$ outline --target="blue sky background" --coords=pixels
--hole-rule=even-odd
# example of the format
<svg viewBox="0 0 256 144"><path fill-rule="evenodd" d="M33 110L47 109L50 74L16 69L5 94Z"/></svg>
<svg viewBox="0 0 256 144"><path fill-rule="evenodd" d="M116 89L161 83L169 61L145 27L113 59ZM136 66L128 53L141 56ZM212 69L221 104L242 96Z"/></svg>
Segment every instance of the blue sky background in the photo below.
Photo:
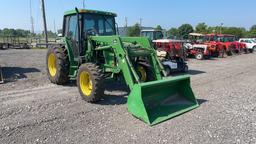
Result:
<svg viewBox="0 0 256 144"><path fill-rule="evenodd" d="M124 26L125 22L125 17L128 17L128 25L132 25L139 21L141 17L143 26L150 26L154 27L159 24L164 28L168 29L172 27L177 27L184 23L189 23L194 26L201 21L211 26L221 25L219 24L224 22L224 26L231 26L244 27L248 29L254 24L256 24L256 0L86 0L86 8L109 11L118 13L117 22L120 26ZM7 28L20 28L29 30L31 26L30 23L29 0L2 0L0 6L0 29ZM54 22L55 20L57 29L61 28L63 13L67 10L74 9L75 7L82 8L82 0L45 0L47 20L49 29L54 30ZM38 0L32 0L32 8L35 25L35 30L38 31L42 30L40 5Z"/></svg>

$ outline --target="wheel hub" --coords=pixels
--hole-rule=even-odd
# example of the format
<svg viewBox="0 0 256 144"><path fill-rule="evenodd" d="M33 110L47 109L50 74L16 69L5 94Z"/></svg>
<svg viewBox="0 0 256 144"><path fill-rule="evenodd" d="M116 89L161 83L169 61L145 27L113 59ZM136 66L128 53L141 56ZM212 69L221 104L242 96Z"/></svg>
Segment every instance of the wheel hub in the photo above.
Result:
<svg viewBox="0 0 256 144"><path fill-rule="evenodd" d="M48 69L51 76L54 77L55 76L57 72L56 61L55 55L53 53L49 55L48 60Z"/></svg>
<svg viewBox="0 0 256 144"><path fill-rule="evenodd" d="M80 75L80 82L79 80L80 84L81 90L84 95L89 97L91 95L93 88L93 86L92 81L88 72L82 72Z"/></svg>

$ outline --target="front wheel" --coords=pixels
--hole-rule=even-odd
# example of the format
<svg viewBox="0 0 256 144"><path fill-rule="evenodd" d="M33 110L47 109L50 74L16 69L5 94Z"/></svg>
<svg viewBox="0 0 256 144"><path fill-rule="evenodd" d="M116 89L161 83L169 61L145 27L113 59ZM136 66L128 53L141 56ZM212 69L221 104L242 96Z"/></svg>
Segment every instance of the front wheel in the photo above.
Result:
<svg viewBox="0 0 256 144"><path fill-rule="evenodd" d="M196 59L199 60L203 60L204 58L204 56L202 52L197 52L195 56Z"/></svg>
<svg viewBox="0 0 256 144"><path fill-rule="evenodd" d="M78 71L77 81L77 85L79 90L79 92L83 100L84 100L91 103L99 101L104 95L104 79L102 71L98 66L92 63L88 63L81 65Z"/></svg>
<svg viewBox="0 0 256 144"><path fill-rule="evenodd" d="M249 49L249 52L252 53L256 50L256 46L255 46L251 49Z"/></svg>
<svg viewBox="0 0 256 144"><path fill-rule="evenodd" d="M189 68L188 67L186 64L183 69L183 72L187 73Z"/></svg>
<svg viewBox="0 0 256 144"><path fill-rule="evenodd" d="M144 63L139 63L137 67L136 66L136 71L139 77L139 80L142 82L147 82L155 80L154 71L153 73L152 67Z"/></svg>

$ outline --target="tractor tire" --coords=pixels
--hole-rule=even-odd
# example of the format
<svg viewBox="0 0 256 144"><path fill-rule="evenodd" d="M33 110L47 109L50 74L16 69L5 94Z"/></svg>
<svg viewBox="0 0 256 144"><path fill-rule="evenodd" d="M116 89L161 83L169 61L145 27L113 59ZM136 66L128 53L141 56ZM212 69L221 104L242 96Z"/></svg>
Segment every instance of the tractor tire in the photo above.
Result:
<svg viewBox="0 0 256 144"><path fill-rule="evenodd" d="M170 67L165 65L163 65L165 71L167 75L167 76L171 75L172 71Z"/></svg>
<svg viewBox="0 0 256 144"><path fill-rule="evenodd" d="M198 60L203 60L204 58L204 56L202 52L198 52L195 54L195 58Z"/></svg>
<svg viewBox="0 0 256 144"><path fill-rule="evenodd" d="M55 84L62 85L66 84L69 80L69 76L68 78L69 72L69 61L67 51L64 47L58 47L54 46L50 48L49 47L47 54L46 60L47 70L47 74L50 81Z"/></svg>
<svg viewBox="0 0 256 144"><path fill-rule="evenodd" d="M249 52L252 53L256 50L256 46L255 46L251 49L249 49Z"/></svg>
<svg viewBox="0 0 256 144"><path fill-rule="evenodd" d="M226 53L227 56L232 56L233 54L231 50L227 50Z"/></svg>
<svg viewBox="0 0 256 144"><path fill-rule="evenodd" d="M221 49L219 52L219 56L220 58L224 58L225 57L225 53L226 53L225 49Z"/></svg>
<svg viewBox="0 0 256 144"><path fill-rule="evenodd" d="M137 72L141 82L147 82L155 80L155 76L151 66L148 65L144 63L139 63L136 69Z"/></svg>
<svg viewBox="0 0 256 144"><path fill-rule="evenodd" d="M189 69L187 65L186 66L185 65L183 69L182 72L187 73Z"/></svg>
<svg viewBox="0 0 256 144"><path fill-rule="evenodd" d="M104 82L104 76L102 70L95 64L91 63L88 63L81 65L78 71L77 80L77 84L79 91L80 95L82 98L84 100L91 103L94 103L100 100L104 95L104 87L105 89Z"/></svg>

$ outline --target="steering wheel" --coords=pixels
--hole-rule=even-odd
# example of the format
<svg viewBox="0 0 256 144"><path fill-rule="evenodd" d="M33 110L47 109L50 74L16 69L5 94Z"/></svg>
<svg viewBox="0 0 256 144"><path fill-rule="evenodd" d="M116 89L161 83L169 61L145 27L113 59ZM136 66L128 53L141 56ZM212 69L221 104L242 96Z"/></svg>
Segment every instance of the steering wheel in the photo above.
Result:
<svg viewBox="0 0 256 144"><path fill-rule="evenodd" d="M95 36L99 35L98 31L94 28L91 28L89 29L85 32L89 35L91 35Z"/></svg>

